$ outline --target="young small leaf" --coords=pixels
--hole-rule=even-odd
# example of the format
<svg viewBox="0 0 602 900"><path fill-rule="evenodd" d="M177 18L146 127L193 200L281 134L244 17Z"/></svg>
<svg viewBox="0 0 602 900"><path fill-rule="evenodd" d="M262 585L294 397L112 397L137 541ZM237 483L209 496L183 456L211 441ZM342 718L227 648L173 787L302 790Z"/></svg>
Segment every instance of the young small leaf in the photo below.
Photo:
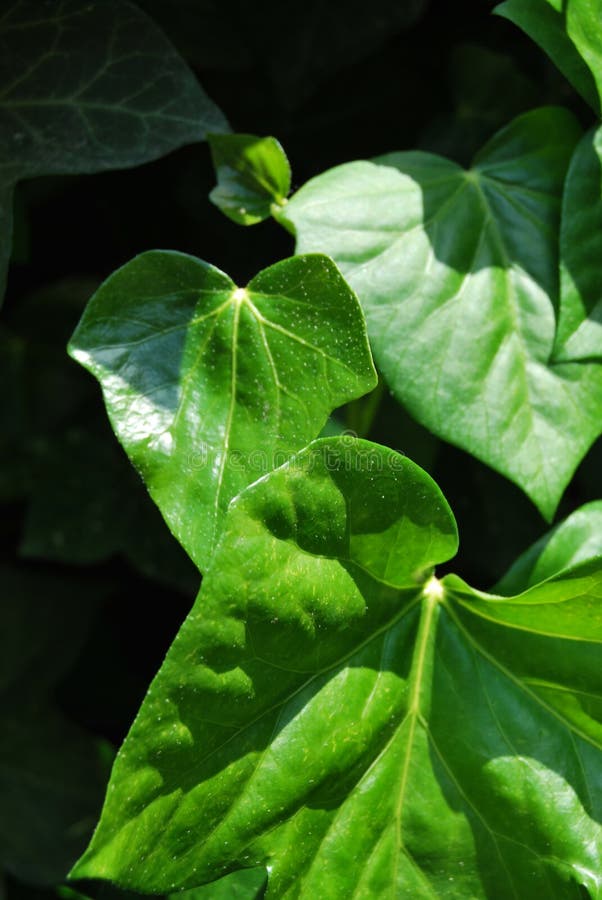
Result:
<svg viewBox="0 0 602 900"><path fill-rule="evenodd" d="M602 128L587 133L577 146L567 173L564 189L560 241L561 288L559 316L554 359L560 361L602 359L602 287L599 262L602 255Z"/></svg>
<svg viewBox="0 0 602 900"><path fill-rule="evenodd" d="M134 166L158 157L182 145L204 139L206 132L228 129L226 121L162 33L145 14L126 0L90 0L84 3L68 0L42 4L33 0L10 0L3 4L0 20L0 293L2 293L11 244L11 196L14 183L20 179L49 174L82 173Z"/></svg>
<svg viewBox="0 0 602 900"><path fill-rule="evenodd" d="M602 859L599 790L602 730L596 722L602 635L602 565L576 569L509 601L470 590L458 577L429 578L430 567L449 558L458 546L454 518L434 482L412 462L374 444L337 438L317 441L280 469L248 488L231 506L223 536L197 602L159 672L115 764L100 825L72 877L100 877L141 891L187 888L243 866L266 865L270 873L266 897L331 898L418 897L555 899L579 895L579 884L595 892Z"/></svg>
<svg viewBox="0 0 602 900"><path fill-rule="evenodd" d="M195 258L175 252L153 251L139 256L112 275L94 295L72 339L69 352L100 380L114 429L176 537L201 569L206 567L220 531L225 510L233 496L316 437L333 409L375 387L376 380L359 303L331 260L319 254L288 259L259 273L245 289L238 288L225 273Z"/></svg>
<svg viewBox="0 0 602 900"><path fill-rule="evenodd" d="M597 0L592 3L587 0L569 0L565 3L552 0L506 0L494 8L494 13L506 18L515 24L542 48L572 85L599 115L601 110L600 91L602 84L602 52L597 53L588 48L587 33L583 34L583 23L593 34L594 40L600 40L601 30ZM578 19L585 19L582 24Z"/></svg>
<svg viewBox="0 0 602 900"><path fill-rule="evenodd" d="M520 116L492 138L467 171L442 157L416 152L390 154L374 161L344 164L310 181L292 198L278 217L296 233L298 253L319 249L333 257L362 302L377 365L396 396L417 420L441 437L465 449L518 484L549 520L575 468L602 428L602 365L583 362L554 363L555 310L558 300L558 226L563 181L580 129L564 109L544 108Z"/></svg>
<svg viewBox="0 0 602 900"><path fill-rule="evenodd" d="M279 142L273 137L261 137L245 134L209 134L208 138L218 183L209 196L211 201L227 216L239 225L252 225L260 222L271 216L273 206L280 207L286 202L291 182L291 168L285 153Z"/></svg>

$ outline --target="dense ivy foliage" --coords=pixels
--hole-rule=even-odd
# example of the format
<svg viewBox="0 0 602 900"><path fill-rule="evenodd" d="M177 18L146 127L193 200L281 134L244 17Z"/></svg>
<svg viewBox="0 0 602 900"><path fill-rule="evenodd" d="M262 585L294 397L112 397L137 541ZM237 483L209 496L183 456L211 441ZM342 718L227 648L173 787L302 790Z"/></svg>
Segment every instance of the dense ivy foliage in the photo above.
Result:
<svg viewBox="0 0 602 900"><path fill-rule="evenodd" d="M188 900L312 898L602 898L602 289L602 137L598 125L602 79L602 4L596 0L507 0L495 9L430 2L308 3L291 13L278 3L101 0L43 3L7 0L0 12L0 284L8 286L0 324L0 500L4 505L0 567L0 899L182 897Z"/></svg>

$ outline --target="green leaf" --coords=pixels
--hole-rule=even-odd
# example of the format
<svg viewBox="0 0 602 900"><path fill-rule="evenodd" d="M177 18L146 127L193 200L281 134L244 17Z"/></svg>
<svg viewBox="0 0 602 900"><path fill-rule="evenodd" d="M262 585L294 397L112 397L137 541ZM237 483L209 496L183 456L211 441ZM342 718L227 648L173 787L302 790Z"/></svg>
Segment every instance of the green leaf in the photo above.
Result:
<svg viewBox="0 0 602 900"><path fill-rule="evenodd" d="M285 260L259 273L245 289L237 288L226 274L200 260L176 252L156 251L142 254L112 275L93 297L70 345L70 353L96 376L101 383L112 426L172 530L198 566L204 571L218 537L226 507L239 490L281 463L319 433L332 409L370 390L376 382L359 303L332 262L319 254Z"/></svg>
<svg viewBox="0 0 602 900"><path fill-rule="evenodd" d="M592 107L600 115L600 100L602 96L602 3L598 0L564 0L563 9L566 30L592 75L595 83L598 102Z"/></svg>
<svg viewBox="0 0 602 900"><path fill-rule="evenodd" d="M596 894L602 858L599 788L601 727L594 720L599 691L602 566L577 569L509 601L475 592L453 575L441 582L429 575L432 566L453 556L457 542L454 518L434 482L414 464L377 444L323 438L239 496L230 509L224 534L198 600L159 672L114 766L100 826L72 876L104 878L142 891L187 887L243 866L268 865L268 898L474 897L578 898L580 883Z"/></svg>
<svg viewBox="0 0 602 900"><path fill-rule="evenodd" d="M168 895L160 894L161 898L167 896L167 900L259 900L263 897L268 874L264 868L253 868L240 870L203 886L185 891L179 891ZM142 900L146 895L121 889L105 881L84 880L76 883L81 893L76 893L67 888L64 897L72 896L86 900Z"/></svg>
<svg viewBox="0 0 602 900"><path fill-rule="evenodd" d="M442 157L416 152L391 154L370 162L356 162L337 167L310 181L290 201L278 218L296 232L298 253L319 249L333 257L362 302L377 366L399 400L417 420L441 437L466 450L520 485L549 520L580 459L600 432L602 419L602 365L552 362L558 292L557 236L562 183L579 131L572 117L563 110L545 107L519 117L490 140L467 171Z"/></svg>
<svg viewBox="0 0 602 900"><path fill-rule="evenodd" d="M207 132L227 129L225 119L159 29L140 10L125 0L93 0L83 3L73 0L63 0L43 5L33 0L11 0L3 5L0 21L0 236L0 293L3 288L11 241L11 194L17 180L45 174L82 173L134 166L156 158L184 144L202 140Z"/></svg>
<svg viewBox="0 0 602 900"><path fill-rule="evenodd" d="M551 530L526 551L495 586L495 592L505 595L516 594L577 564L592 560L602 556L602 501L594 501L581 507L560 524Z"/></svg>
<svg viewBox="0 0 602 900"><path fill-rule="evenodd" d="M242 870L235 872L207 885L196 888L189 891L181 892L170 895L170 900L260 900L264 895L264 891L267 879L266 869L258 868Z"/></svg>
<svg viewBox="0 0 602 900"><path fill-rule="evenodd" d="M602 51L598 54L592 43L599 43L602 32L600 26L599 0L567 0L563 2L548 0L506 0L494 9L494 13L503 16L518 26L542 48L572 85L590 105L596 113L600 115L600 91L602 87ZM585 29L592 29L589 37Z"/></svg>
<svg viewBox="0 0 602 900"><path fill-rule="evenodd" d="M273 137L261 137L245 134L210 134L208 139L219 185L210 194L211 201L227 216L239 225L250 225L258 223L272 215L272 205L283 206L290 190L291 180L291 168L285 153L279 142Z"/></svg>
<svg viewBox="0 0 602 900"><path fill-rule="evenodd" d="M555 359L559 361L602 359L602 287L600 281L599 261L602 249L602 127L585 135L577 147L571 161L565 182L560 239L561 293Z"/></svg>

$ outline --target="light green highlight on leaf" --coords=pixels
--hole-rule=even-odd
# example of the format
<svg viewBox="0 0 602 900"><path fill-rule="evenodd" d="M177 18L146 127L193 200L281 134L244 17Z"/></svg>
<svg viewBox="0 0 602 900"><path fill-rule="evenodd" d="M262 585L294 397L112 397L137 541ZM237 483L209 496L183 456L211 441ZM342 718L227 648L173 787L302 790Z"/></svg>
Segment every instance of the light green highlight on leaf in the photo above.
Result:
<svg viewBox="0 0 602 900"><path fill-rule="evenodd" d="M319 249L333 257L362 302L376 363L397 398L417 420L438 435L464 449L517 483L531 498L547 520L551 518L570 478L602 427L602 366L596 363L553 360L558 300L558 233L563 180L580 131L570 113L556 108L542 108L518 117L486 143L468 171L439 156L420 152L393 153L370 162L350 162L316 177L295 194L277 218L296 233L298 253Z"/></svg>
<svg viewBox="0 0 602 900"><path fill-rule="evenodd" d="M279 142L273 137L260 137L244 134L210 134L208 138L218 183L209 196L211 201L227 216L240 225L251 225L261 222L271 215L273 206L279 207L283 206L290 190L291 180L290 164Z"/></svg>
<svg viewBox="0 0 602 900"><path fill-rule="evenodd" d="M258 274L245 289L237 288L226 274L196 258L167 250L144 253L113 274L94 295L71 342L70 353L100 380L114 430L176 537L201 569L206 568L221 529L223 517L230 500L250 483L284 462L319 433L333 409L373 389L376 380L359 303L331 260L321 255L302 256L283 261Z"/></svg>
<svg viewBox="0 0 602 900"><path fill-rule="evenodd" d="M418 897L539 899L578 896L581 885L596 895L602 856L599 791L602 736L599 688L602 566L589 562L508 600L474 591L455 576L434 579L431 567L452 557L457 545L455 522L437 486L417 466L387 449L362 441L328 437L315 442L284 466L245 490L230 507L221 541L197 601L158 674L116 762L99 828L71 877L99 877L136 890L173 890L211 882L217 875L256 865L269 868L266 898Z"/></svg>

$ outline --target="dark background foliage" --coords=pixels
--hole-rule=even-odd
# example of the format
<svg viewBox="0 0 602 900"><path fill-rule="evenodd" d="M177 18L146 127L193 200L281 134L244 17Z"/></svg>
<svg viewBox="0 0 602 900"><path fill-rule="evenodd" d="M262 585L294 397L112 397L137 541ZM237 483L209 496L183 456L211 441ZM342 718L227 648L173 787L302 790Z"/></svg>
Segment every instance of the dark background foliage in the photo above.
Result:
<svg viewBox="0 0 602 900"><path fill-rule="evenodd" d="M222 268L242 285L263 267L293 253L291 238L272 221L247 229L238 228L207 201L214 179L207 144L196 144L136 169L95 175L42 178L19 184L15 200L16 232L0 339L0 457L1 561L36 579L36 591L74 595L94 611L67 671L61 671L55 692L61 712L71 721L115 745L122 740L149 683L192 602L200 578L168 532L109 429L97 384L65 355L65 345L91 292L102 279L137 253L150 248L172 248L192 253ZM587 126L589 113L548 59L512 24L490 14L491 4L478 0L452 4L444 0L307 3L170 0L141 0L140 5L160 24L237 131L277 136L291 159L294 189L329 166L390 151L417 148L439 152L465 164L489 135L519 112L547 103L568 105ZM369 436L406 453L433 474L457 515L462 545L453 569L478 587L489 588L523 549L545 531L545 523L519 489L459 450L443 444L413 422L385 392ZM558 518L600 494L600 444L585 459L562 503ZM42 886L29 889L8 874L5 889L8 897L47 896ZM338 413L347 427L356 428L358 409Z"/></svg>

